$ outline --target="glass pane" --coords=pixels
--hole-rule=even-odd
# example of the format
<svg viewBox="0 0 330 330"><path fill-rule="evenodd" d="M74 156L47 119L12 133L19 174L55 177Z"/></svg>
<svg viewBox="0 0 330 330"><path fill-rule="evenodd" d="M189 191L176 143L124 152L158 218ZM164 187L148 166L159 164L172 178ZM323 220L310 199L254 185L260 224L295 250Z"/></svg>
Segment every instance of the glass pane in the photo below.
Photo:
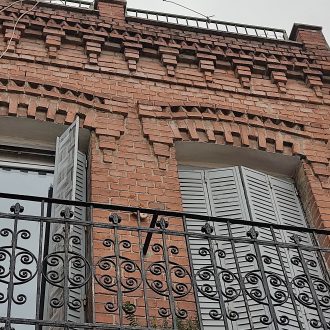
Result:
<svg viewBox="0 0 330 330"><path fill-rule="evenodd" d="M27 233L27 236L17 235L17 248L15 253L16 263L14 282L14 300L12 304L11 316L22 318L36 318L36 296L37 286L36 267L40 238L40 222L32 221L18 220L18 232ZM51 173L0 167L0 192L5 193L46 197L53 180L53 174ZM12 236L9 232L9 235L1 234L0 239L0 255L2 251L6 257L0 260L0 264L5 270L1 277L0 288L0 295L7 296L7 283L9 280L9 262L12 251ZM41 204L37 202L24 201L5 199L0 199L0 212L5 213L10 213L10 207L14 204L18 202L24 207L23 215L32 215L36 216L41 215ZM5 233L5 229L13 230L14 222L12 219L8 219L0 218L0 233ZM0 300L0 316L6 316L8 304ZM15 330L34 329L34 326L22 325L15 325ZM29 257L32 263L26 264L22 261L24 257ZM24 269L29 272L24 274Z"/></svg>

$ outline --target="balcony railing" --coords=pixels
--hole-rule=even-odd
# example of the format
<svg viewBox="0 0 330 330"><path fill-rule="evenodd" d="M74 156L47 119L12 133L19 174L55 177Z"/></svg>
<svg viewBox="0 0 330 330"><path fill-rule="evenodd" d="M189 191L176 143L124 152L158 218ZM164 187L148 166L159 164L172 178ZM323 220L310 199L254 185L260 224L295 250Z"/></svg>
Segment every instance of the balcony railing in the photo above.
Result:
<svg viewBox="0 0 330 330"><path fill-rule="evenodd" d="M212 326L221 329L328 329L330 325L330 286L326 263L330 247L328 239L330 231L218 218L174 212L130 207L66 201L0 193L0 310L0 328L5 329L168 329L188 330L208 329ZM60 216L51 215L55 205L63 205L63 210ZM87 214L86 221L78 221L74 214ZM12 204L10 211L3 209Z"/></svg>
<svg viewBox="0 0 330 330"><path fill-rule="evenodd" d="M289 40L286 31L282 29L277 29L266 27L243 24L208 19L184 16L173 14L142 10L140 9L134 9L128 8L126 14L127 17L131 19L137 19L140 21L156 22L159 24L173 24L179 27L194 28L205 30L238 34L243 35L256 37L260 37L278 40Z"/></svg>
<svg viewBox="0 0 330 330"><path fill-rule="evenodd" d="M71 7L87 9L94 9L94 4L95 0L41 0L41 2L42 2L59 5Z"/></svg>

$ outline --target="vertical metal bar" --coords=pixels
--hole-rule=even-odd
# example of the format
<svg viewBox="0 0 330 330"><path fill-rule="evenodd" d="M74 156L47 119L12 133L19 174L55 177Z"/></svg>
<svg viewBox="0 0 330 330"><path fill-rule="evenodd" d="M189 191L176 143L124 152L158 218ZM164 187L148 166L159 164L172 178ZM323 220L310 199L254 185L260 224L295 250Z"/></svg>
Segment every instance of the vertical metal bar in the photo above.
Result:
<svg viewBox="0 0 330 330"><path fill-rule="evenodd" d="M173 286L170 272L171 270L170 266L170 262L167 248L166 237L166 222L164 218L161 218L159 221L160 228L162 229L162 236L163 252L163 256L165 263L166 279L169 292L169 299L170 309L172 317L172 321L173 323L172 328L176 330L177 328L177 317L176 312L175 301L172 290Z"/></svg>
<svg viewBox="0 0 330 330"><path fill-rule="evenodd" d="M322 307L320 304L319 299L315 290L312 279L311 275L310 275L308 267L306 263L305 258L301 250L300 239L298 235L294 233L293 237L300 260L304 272L307 279L307 282L309 285L310 290L316 307L316 309L320 318L320 322L321 322L323 328L326 329L328 328L328 325L322 311Z"/></svg>
<svg viewBox="0 0 330 330"><path fill-rule="evenodd" d="M141 273L143 284L144 303L145 309L146 318L147 328L151 327L150 321L149 310L148 298L147 287L147 281L145 267L145 257L144 259L145 254L143 251L143 242L142 237L141 237L143 232L141 232L141 218L139 209L137 213L138 229L138 236L140 249L141 269Z"/></svg>
<svg viewBox="0 0 330 330"><path fill-rule="evenodd" d="M15 216L14 221L14 226L12 240L11 252L10 267L10 274L8 286L8 291L7 295L8 299L7 314L7 318L8 320L6 326L7 326L11 329L11 320L10 322L14 291L14 278L16 265L15 262L15 257L17 245L17 239L18 225L19 213L23 211L23 209L19 203L16 203L15 206L11 207L11 211L14 212Z"/></svg>
<svg viewBox="0 0 330 330"><path fill-rule="evenodd" d="M219 298L219 302L224 323L225 329L230 329L228 324L226 308L225 302L223 298L222 292L222 288L221 283L217 275L218 274L217 263L213 247L213 242L211 234L212 230L209 230L209 232L206 231L207 238L209 246L210 252L210 256L212 265L211 265L213 269L215 282ZM211 228L209 224L208 223L209 228Z"/></svg>
<svg viewBox="0 0 330 330"><path fill-rule="evenodd" d="M192 285L193 285L195 301L196 303L197 312L199 324L200 329L203 329L202 318L198 294L198 286L196 281L194 269L193 264L193 260L191 251L190 246L189 237L186 219L186 216L183 216L182 219L184 228L185 240L187 249L189 265L190 269Z"/></svg>
<svg viewBox="0 0 330 330"><path fill-rule="evenodd" d="M249 321L250 329L253 330L255 329L253 322L253 321L248 302L248 297L246 293L246 288L245 288L243 276L241 270L241 266L239 262L236 250L236 248L233 235L230 221L227 221L227 227L231 246L233 253L235 263L238 277L239 277L239 282L243 297L245 306Z"/></svg>
<svg viewBox="0 0 330 330"><path fill-rule="evenodd" d="M275 232L273 226L270 227L270 228L272 236L272 239L274 243L273 245L275 246L277 255L279 259L281 267L282 268L285 280L285 283L288 284L287 287L291 300L298 323L299 327L299 329L303 330L304 329L301 321L299 317L300 313L297 306L295 297L292 288L293 287L289 284L291 283L291 279L289 279L288 275L285 269L285 264L282 257L281 251L279 247Z"/></svg>
<svg viewBox="0 0 330 330"><path fill-rule="evenodd" d="M64 321L67 322L68 320L69 296L69 279L70 273L69 275L70 270L69 261L69 243L70 245L69 239L69 235L70 227L69 223L70 219L70 215L66 214L65 218L64 233L64 260L63 264L64 270L64 281L63 285L64 295L63 305L64 311ZM67 212L66 213L71 209L67 208Z"/></svg>
<svg viewBox="0 0 330 330"><path fill-rule="evenodd" d="M121 327L123 323L123 295L121 285L121 267L120 252L118 227L118 223L119 219L118 215L114 215L112 216L117 217L114 221L114 236L115 244L114 249L116 261L116 279L118 287L117 298L118 309L119 315L119 323Z"/></svg>
<svg viewBox="0 0 330 330"><path fill-rule="evenodd" d="M36 305L36 318L40 318L41 313L40 312L41 300L42 284L42 259L44 247L44 224L43 220L40 219L39 226L39 247L38 251L37 270L37 284ZM43 218L45 215L45 204L44 199L41 203L41 217ZM36 330L40 329L39 325L35 325L35 330Z"/></svg>
<svg viewBox="0 0 330 330"><path fill-rule="evenodd" d="M264 288L268 303L268 305L274 327L277 330L279 330L275 308L274 308L270 291L268 284L267 278L263 264L262 256L257 238L256 232L254 227L253 226L251 230L252 232L251 239L253 242L254 247L260 272L261 273L262 283Z"/></svg>

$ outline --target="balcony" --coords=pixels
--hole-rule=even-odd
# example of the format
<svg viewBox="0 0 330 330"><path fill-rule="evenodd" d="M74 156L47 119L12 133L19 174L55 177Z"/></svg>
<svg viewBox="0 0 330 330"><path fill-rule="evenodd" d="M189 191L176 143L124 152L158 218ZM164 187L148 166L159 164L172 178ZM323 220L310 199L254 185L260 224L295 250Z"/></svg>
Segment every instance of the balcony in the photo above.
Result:
<svg viewBox="0 0 330 330"><path fill-rule="evenodd" d="M197 215L130 207L76 202L0 193L0 211L7 205L13 205L8 212L0 213L0 326L4 329L170 329L187 330L210 329L214 326L220 329L328 329L330 325L330 286L326 263L329 251L328 230L308 229L236 220L213 218ZM86 221L75 221L76 212L87 214ZM214 233L214 223L221 227L220 233ZM54 216L54 209L62 208L59 216Z"/></svg>

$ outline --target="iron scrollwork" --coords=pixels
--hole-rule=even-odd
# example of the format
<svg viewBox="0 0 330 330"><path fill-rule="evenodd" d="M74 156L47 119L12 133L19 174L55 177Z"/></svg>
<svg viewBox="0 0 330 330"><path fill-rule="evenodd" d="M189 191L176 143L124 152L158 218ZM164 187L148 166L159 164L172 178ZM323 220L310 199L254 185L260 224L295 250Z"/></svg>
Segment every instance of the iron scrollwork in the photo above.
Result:
<svg viewBox="0 0 330 330"><path fill-rule="evenodd" d="M130 259L119 255L115 254L103 257L96 263L95 270L95 278L98 284L104 289L115 294L116 297L120 291L123 294L134 292L142 285L142 279L141 270L135 261L131 260ZM119 309L118 302L109 301L105 304L105 308L108 312L113 313ZM121 246L125 249L131 249L131 243L127 240L123 240L119 242L119 246ZM108 248L114 247L115 243L112 239L105 239L102 244ZM129 314L134 314L136 307L132 302L129 306L129 310L125 311Z"/></svg>
<svg viewBox="0 0 330 330"><path fill-rule="evenodd" d="M68 237L68 242L65 242L65 237L61 234L57 233L52 236L52 241L58 244L59 250L49 254L42 260L43 269L45 269L42 274L48 284L59 289L63 293L50 299L50 306L53 308L60 308L64 306L63 291L66 287L69 290L78 289L84 287L88 282L91 276L91 266L87 259L79 253L69 250L65 251L63 248L64 244L71 245L81 245L81 240L79 236L72 235ZM79 299L71 299L68 303L68 307L74 310L79 310L82 306L82 301Z"/></svg>
<svg viewBox="0 0 330 330"><path fill-rule="evenodd" d="M30 251L17 245L14 251L12 245L0 247L0 282L9 285L12 276L12 283L14 287L25 284L33 280L37 273L37 257ZM18 305L24 305L27 301L27 296L24 294L19 294L11 298L13 302ZM0 232L1 237L11 238L12 242L14 239L14 231L8 228L3 228ZM30 239L31 233L27 230L19 230L16 235L16 240L19 238L26 240ZM0 304L7 302L9 297L7 293L0 292ZM12 261L15 263L14 272L11 266ZM17 206L14 210L18 209L22 210L22 208Z"/></svg>
<svg viewBox="0 0 330 330"><path fill-rule="evenodd" d="M184 266L170 260L168 263L162 260L160 261L154 262L149 265L146 270L147 278L147 284L151 290L157 294L169 298L171 294L174 300L174 301L186 297L192 290L192 279L190 274ZM158 314L165 319L171 315L171 310L163 307L158 309ZM188 312L184 309L175 309L176 316L180 319L184 319L188 317ZM180 251L178 247L172 245L167 248L168 255L178 255ZM163 253L164 247L160 244L157 243L152 246L152 251L156 253ZM171 278L168 280L167 275ZM163 228L165 228L164 224Z"/></svg>

